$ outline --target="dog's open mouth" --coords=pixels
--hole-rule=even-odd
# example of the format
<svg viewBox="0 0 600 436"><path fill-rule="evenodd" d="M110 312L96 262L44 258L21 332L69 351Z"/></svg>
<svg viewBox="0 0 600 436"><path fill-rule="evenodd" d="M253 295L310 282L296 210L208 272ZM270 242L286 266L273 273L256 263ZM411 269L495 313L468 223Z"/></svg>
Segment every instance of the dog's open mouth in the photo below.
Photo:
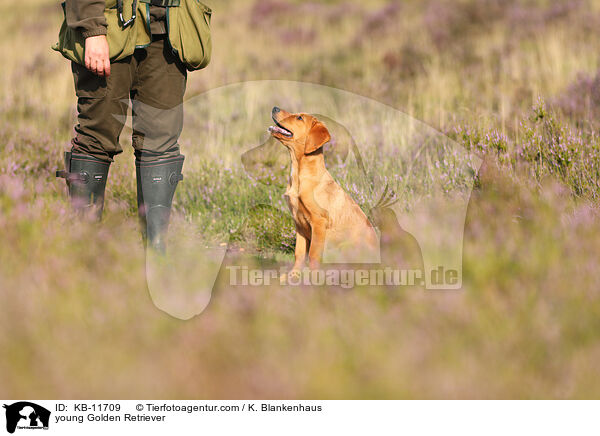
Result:
<svg viewBox="0 0 600 436"><path fill-rule="evenodd" d="M271 134L275 133L285 137L289 138L293 137L293 133L285 128L279 124L277 120L273 117L273 119L276 124L275 126L271 126L267 129Z"/></svg>

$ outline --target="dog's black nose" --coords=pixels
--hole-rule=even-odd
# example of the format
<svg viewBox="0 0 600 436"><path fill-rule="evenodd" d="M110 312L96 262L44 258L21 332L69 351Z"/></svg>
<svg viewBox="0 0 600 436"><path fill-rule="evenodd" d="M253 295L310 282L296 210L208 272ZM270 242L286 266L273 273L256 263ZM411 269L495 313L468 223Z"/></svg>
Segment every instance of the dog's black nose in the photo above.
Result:
<svg viewBox="0 0 600 436"><path fill-rule="evenodd" d="M280 112L280 108L279 108L275 106L274 108L273 106L272 113L272 114L276 114L276 113Z"/></svg>

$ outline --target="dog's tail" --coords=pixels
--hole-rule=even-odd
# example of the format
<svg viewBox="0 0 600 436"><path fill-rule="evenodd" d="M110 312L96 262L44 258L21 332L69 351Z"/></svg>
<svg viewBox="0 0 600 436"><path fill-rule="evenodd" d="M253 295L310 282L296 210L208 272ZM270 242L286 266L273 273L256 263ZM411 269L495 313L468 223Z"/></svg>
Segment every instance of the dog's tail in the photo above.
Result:
<svg viewBox="0 0 600 436"><path fill-rule="evenodd" d="M390 189L388 184L386 184L383 192L380 198L377 202L373 207L373 209L382 209L391 207L399 201L395 192L391 189Z"/></svg>
<svg viewBox="0 0 600 436"><path fill-rule="evenodd" d="M386 184L383 192L381 196L375 205L369 210L368 217L369 221L376 227L381 228L385 221L384 217L389 217L391 213L393 216L394 212L390 208L400 200L397 197L395 192Z"/></svg>

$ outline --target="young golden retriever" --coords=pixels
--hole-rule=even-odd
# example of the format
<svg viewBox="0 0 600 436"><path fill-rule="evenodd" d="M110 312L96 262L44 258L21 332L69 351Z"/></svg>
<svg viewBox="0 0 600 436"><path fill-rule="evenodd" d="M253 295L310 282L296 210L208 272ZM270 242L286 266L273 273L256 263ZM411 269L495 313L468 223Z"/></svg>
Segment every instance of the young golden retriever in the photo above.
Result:
<svg viewBox="0 0 600 436"><path fill-rule="evenodd" d="M322 146L332 139L326 126L313 116L306 114L293 114L275 107L271 113L276 125L269 128L270 133L288 149L291 159L291 169L285 196L295 223L296 231L295 262L291 273L299 273L308 254L310 268L317 269L321 261L351 263L379 263L379 243L377 235L371 223L361 209L347 193L339 186L326 169Z"/></svg>

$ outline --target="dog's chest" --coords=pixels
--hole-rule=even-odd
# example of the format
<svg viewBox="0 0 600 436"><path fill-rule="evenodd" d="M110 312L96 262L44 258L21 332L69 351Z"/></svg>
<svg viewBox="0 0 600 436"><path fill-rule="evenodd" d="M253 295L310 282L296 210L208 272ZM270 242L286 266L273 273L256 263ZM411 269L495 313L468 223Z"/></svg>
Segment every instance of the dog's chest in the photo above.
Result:
<svg viewBox="0 0 600 436"><path fill-rule="evenodd" d="M302 202L299 198L297 191L294 191L289 185L283 198L285 198L291 213L296 226L298 229L303 230L303 233L310 235L310 231L311 227L310 218L308 212Z"/></svg>
<svg viewBox="0 0 600 436"><path fill-rule="evenodd" d="M309 216L297 193L292 192L288 189L284 195L284 199L285 198L293 218L296 225L306 229L310 229L310 221Z"/></svg>
<svg viewBox="0 0 600 436"><path fill-rule="evenodd" d="M303 233L310 235L311 224L310 223L310 216L308 212L299 197L299 182L298 165L293 156L292 157L292 163L286 191L284 195L294 221L297 228L303 231Z"/></svg>

